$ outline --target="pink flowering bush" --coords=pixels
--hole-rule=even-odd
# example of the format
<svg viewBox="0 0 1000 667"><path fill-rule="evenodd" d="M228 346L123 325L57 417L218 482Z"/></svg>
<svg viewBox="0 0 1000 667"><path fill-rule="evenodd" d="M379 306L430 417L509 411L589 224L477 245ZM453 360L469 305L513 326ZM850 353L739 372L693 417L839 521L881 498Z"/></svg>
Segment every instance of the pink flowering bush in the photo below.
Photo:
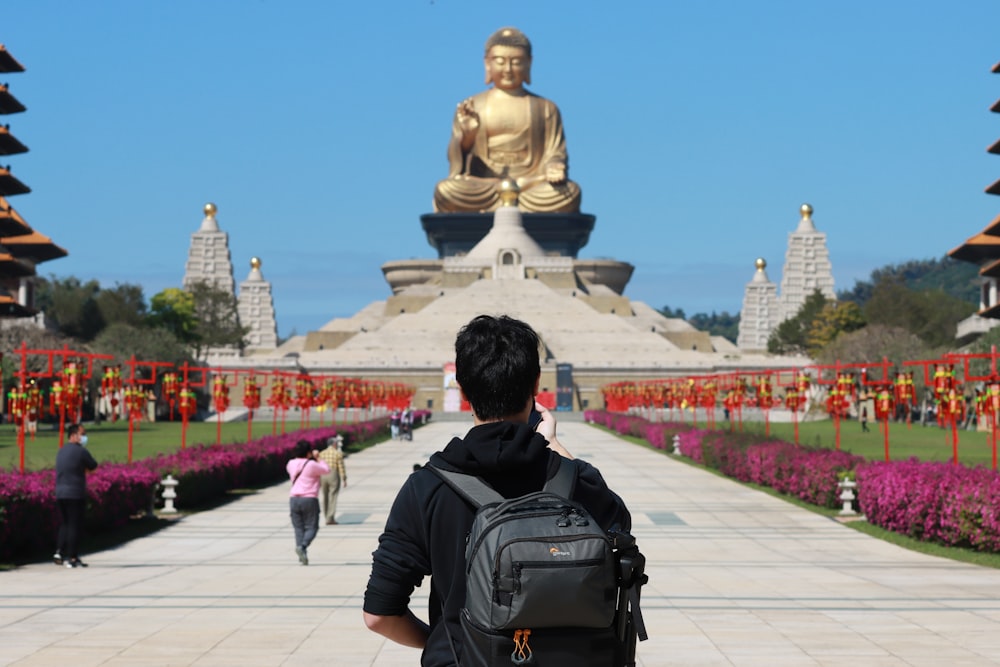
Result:
<svg viewBox="0 0 1000 667"><path fill-rule="evenodd" d="M870 523L921 540L991 552L1000 552L1000 475L992 470L916 460L887 462L869 461L850 453L820 448L801 447L789 442L747 434L735 434L674 424L641 424L642 418L589 410L586 419L628 435L642 434L654 447L663 448L677 434L680 453L698 463L715 469L738 480L766 486L809 503L828 508L840 507L838 482L848 473L856 475L860 509Z"/></svg>
<svg viewBox="0 0 1000 667"><path fill-rule="evenodd" d="M922 462L916 459L906 461L868 462L858 467L859 507L870 523L921 540L991 552L1000 551L1000 474L981 467L970 468L939 462Z"/></svg>
<svg viewBox="0 0 1000 667"><path fill-rule="evenodd" d="M7 559L19 553L27 553L51 547L59 521L59 514L54 495L55 473L52 469L27 473L0 471L0 558ZM154 471L144 467L121 464L107 464L88 474L88 507L86 518L88 529L92 530L123 525L132 516L149 508L152 500L152 490L160 478Z"/></svg>
<svg viewBox="0 0 1000 667"><path fill-rule="evenodd" d="M387 418L370 421L324 427L265 437L245 443L221 445L197 445L166 455L161 455L127 464L102 464L88 476L88 504L86 518L88 533L124 525L131 517L151 509L160 479L170 474L179 481L176 508L191 508L222 496L231 489L277 482L286 478L285 464L293 455L299 440L305 439L320 447L331 437L339 434L344 437L345 449L374 438L385 430ZM0 558L5 560L51 548L59 521L58 510L54 496L55 472L50 469L24 473L0 470Z"/></svg>

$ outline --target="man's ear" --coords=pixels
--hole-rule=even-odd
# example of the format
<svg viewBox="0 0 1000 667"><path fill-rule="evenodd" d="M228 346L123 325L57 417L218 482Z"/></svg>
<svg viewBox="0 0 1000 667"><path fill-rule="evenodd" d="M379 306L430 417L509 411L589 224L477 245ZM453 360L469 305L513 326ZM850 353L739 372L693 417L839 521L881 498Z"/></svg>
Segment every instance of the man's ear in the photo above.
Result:
<svg viewBox="0 0 1000 667"><path fill-rule="evenodd" d="M540 384L540 371L538 375L536 378L534 385L533 392L533 396L537 396Z"/></svg>

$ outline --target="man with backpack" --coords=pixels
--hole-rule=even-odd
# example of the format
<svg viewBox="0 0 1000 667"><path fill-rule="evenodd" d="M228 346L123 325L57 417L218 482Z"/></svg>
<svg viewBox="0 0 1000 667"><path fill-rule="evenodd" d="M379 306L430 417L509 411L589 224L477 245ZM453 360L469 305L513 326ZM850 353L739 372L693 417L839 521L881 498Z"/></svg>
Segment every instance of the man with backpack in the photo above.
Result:
<svg viewBox="0 0 1000 667"><path fill-rule="evenodd" d="M474 426L463 439L456 438L408 478L397 495L376 551L363 605L366 627L400 644L423 649L421 664L426 667L508 664L571 665L622 664L621 637L612 636L616 626L633 630L627 604L622 603L621 571L629 568L607 559L618 554L617 534L627 541L631 523L629 511L593 466L573 458L557 439L555 418L535 400L540 374L538 335L526 324L510 317L475 317L459 332L455 345L457 382L473 410ZM527 535L513 539L516 544L529 544L543 556L502 556L490 532L496 523L516 532L535 530L505 517L484 516L485 511L503 512L512 505L546 526L552 537ZM418 618L408 607L412 591L430 575L429 624ZM480 543L508 566L503 573L481 574L472 563L492 561L492 553L472 553ZM483 614L494 617L506 614L511 626L482 621ZM544 589L548 582L574 581L568 589L560 582L557 596ZM533 408L542 414L536 432L528 424ZM475 524L484 537L466 546ZM520 610L522 588L535 590ZM636 579L642 579L640 558L632 543L637 569ZM584 543L593 556L580 561ZM499 581L499 588L488 593L480 590ZM574 569L551 569L572 562ZM631 606L638 607L637 588Z"/></svg>

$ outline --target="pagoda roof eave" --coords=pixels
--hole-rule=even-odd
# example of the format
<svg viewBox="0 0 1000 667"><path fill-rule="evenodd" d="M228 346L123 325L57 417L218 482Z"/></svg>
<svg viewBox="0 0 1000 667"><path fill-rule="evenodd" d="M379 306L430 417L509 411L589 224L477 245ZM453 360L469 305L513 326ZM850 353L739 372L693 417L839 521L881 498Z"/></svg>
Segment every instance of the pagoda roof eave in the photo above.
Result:
<svg viewBox="0 0 1000 667"><path fill-rule="evenodd" d="M8 91L8 86L5 84L0 84L0 114L6 115L25 111L26 107L11 94Z"/></svg>
<svg viewBox="0 0 1000 667"><path fill-rule="evenodd" d="M27 277L37 275L34 267L27 264L23 261L12 254L0 252L0 276L7 277Z"/></svg>
<svg viewBox="0 0 1000 667"><path fill-rule="evenodd" d="M11 174L9 170L5 168L0 168L0 196L6 196L31 193L31 191L28 187Z"/></svg>
<svg viewBox="0 0 1000 667"><path fill-rule="evenodd" d="M987 149L987 152L994 154L1000 154L1000 139L999 139ZM998 101L998 107L1000 107L1000 101ZM1000 108L997 109L997 111L1000 112Z"/></svg>
<svg viewBox="0 0 1000 667"><path fill-rule="evenodd" d="M0 155L10 155L24 153L28 152L28 148L11 134L8 128L0 126Z"/></svg>
<svg viewBox="0 0 1000 667"><path fill-rule="evenodd" d="M988 194L1000 195L1000 179L999 179L984 190Z"/></svg>
<svg viewBox="0 0 1000 667"><path fill-rule="evenodd" d="M0 238L0 244L15 257L29 259L36 263L40 263L68 256L68 252L52 242L50 238L36 231L32 231L30 234L19 236Z"/></svg>
<svg viewBox="0 0 1000 667"><path fill-rule="evenodd" d="M1000 215L998 215L992 222L983 229L981 233L989 236L993 236L1000 237Z"/></svg>
<svg viewBox="0 0 1000 667"><path fill-rule="evenodd" d="M0 197L0 238L5 237L13 237L29 235L34 231L13 208L6 201L3 197Z"/></svg>
<svg viewBox="0 0 1000 667"><path fill-rule="evenodd" d="M0 44L0 73L20 72L24 72L25 70L24 66L13 57L3 44Z"/></svg>
<svg viewBox="0 0 1000 667"><path fill-rule="evenodd" d="M1000 276L1000 258L997 258L996 260L983 266L979 271L979 275L985 277L995 277Z"/></svg>
<svg viewBox="0 0 1000 667"><path fill-rule="evenodd" d="M13 297L7 294L0 294L0 317L32 317L38 312L21 304Z"/></svg>

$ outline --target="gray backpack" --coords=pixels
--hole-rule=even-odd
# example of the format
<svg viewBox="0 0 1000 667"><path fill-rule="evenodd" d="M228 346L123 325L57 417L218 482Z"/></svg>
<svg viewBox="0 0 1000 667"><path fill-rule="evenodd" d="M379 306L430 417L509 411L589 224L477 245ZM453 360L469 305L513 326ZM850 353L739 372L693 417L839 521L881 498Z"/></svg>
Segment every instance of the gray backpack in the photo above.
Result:
<svg viewBox="0 0 1000 667"><path fill-rule="evenodd" d="M643 573L644 560L629 533L606 533L580 504L571 500L576 481L576 467L561 457L559 470L541 491L506 500L479 477L428 466L477 510L466 542L466 600L460 616L463 632L460 644L449 634L456 661L461 667L507 665L595 667L634 665L636 636L647 639L639 610L639 589L647 579Z"/></svg>

